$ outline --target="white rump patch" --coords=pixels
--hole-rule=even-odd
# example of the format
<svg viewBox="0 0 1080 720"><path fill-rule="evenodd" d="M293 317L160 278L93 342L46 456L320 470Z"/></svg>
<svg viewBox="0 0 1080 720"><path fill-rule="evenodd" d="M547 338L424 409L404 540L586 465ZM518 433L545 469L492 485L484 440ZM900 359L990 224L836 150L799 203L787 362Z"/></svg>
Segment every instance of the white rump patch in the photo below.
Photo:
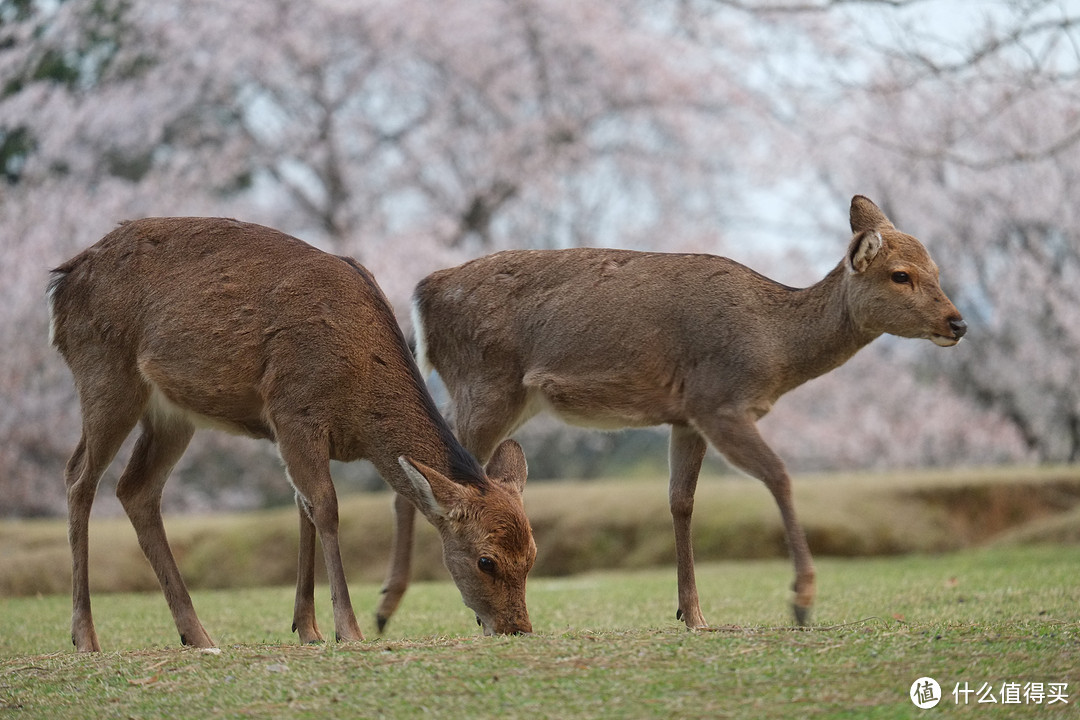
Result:
<svg viewBox="0 0 1080 720"><path fill-rule="evenodd" d="M410 315L412 322L415 341L415 355L417 364L421 372L422 376L426 378L431 373L434 368L430 363L427 356L426 341L426 334L421 315L418 300L414 297L410 310Z"/></svg>
<svg viewBox="0 0 1080 720"><path fill-rule="evenodd" d="M55 300L54 296L57 289L56 279L58 279L58 274L54 274L54 281L49 283L48 289L46 294L47 298L49 318L48 341L50 346L56 346L55 331Z"/></svg>

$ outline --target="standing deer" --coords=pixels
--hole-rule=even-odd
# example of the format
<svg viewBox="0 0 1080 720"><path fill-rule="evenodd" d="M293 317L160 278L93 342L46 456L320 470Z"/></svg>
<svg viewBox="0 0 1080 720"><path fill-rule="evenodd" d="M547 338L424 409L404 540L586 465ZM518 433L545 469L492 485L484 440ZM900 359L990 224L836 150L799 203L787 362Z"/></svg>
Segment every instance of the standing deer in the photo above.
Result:
<svg viewBox="0 0 1080 720"><path fill-rule="evenodd" d="M293 625L302 643L322 641L314 613L315 537L320 534L330 585L337 639L363 640L352 608L339 551L337 500L328 461L368 458L401 498L408 498L441 533L446 566L487 634L531 632L525 597L526 577L536 553L521 497L527 467L519 446L510 440L496 448L485 471L458 443L430 398L389 305L371 274L352 259L333 256L275 230L224 218L150 218L124 224L54 271L49 287L51 340L73 372L82 412L82 436L66 468L70 542L73 556L72 642L79 651L101 650L91 615L88 579L88 519L100 478L137 422L142 431L115 489L159 581L184 645L207 648L215 645L199 621L166 538L159 505L164 483L199 425L275 441L296 494L300 520L299 565Z"/></svg>
<svg viewBox="0 0 1080 720"><path fill-rule="evenodd" d="M797 622L805 625L815 594L815 573L805 534L796 518L786 467L760 436L755 424L784 393L835 368L882 333L929 339L939 346L954 346L966 332L966 324L940 287L937 267L918 240L897 230L875 204L857 195L849 208L853 236L843 261L821 281L805 290L783 286L731 260L709 255L667 254L601 249L502 252L430 275L415 288L413 312L421 367L434 366L450 390L459 438L480 459L490 456L498 442L540 411L550 411L570 423L605 428L671 425L669 502L675 531L678 588L678 616L690 628L706 627L696 587L690 525L696 484L708 441L733 465L764 482L778 504L795 570L793 611ZM413 511L408 503L398 498L395 548L391 569L376 618L382 629L407 588Z"/></svg>

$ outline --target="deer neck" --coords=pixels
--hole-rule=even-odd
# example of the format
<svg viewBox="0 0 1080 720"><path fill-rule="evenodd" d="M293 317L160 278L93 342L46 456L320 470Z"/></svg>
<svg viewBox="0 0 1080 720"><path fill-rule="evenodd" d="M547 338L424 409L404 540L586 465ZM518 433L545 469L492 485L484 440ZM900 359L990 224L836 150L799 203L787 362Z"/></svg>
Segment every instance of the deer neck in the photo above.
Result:
<svg viewBox="0 0 1080 720"><path fill-rule="evenodd" d="M416 503L415 489L400 470L398 458L403 456L435 470L456 484L482 486L487 479L481 466L456 439L451 429L424 388L424 383L418 372L409 368L412 380L407 383L376 382L380 390L368 392L362 412L368 411L369 430L361 436L371 439L356 457L365 457L373 462L386 482L396 491ZM394 422L388 422L387 418L393 416Z"/></svg>
<svg viewBox="0 0 1080 720"><path fill-rule="evenodd" d="M822 280L806 289L792 291L787 309L790 322L785 324L783 340L787 356L788 381L785 385L785 391L834 369L848 360L860 349L877 337L876 333L865 331L858 326L851 314L847 289L847 271L842 262Z"/></svg>

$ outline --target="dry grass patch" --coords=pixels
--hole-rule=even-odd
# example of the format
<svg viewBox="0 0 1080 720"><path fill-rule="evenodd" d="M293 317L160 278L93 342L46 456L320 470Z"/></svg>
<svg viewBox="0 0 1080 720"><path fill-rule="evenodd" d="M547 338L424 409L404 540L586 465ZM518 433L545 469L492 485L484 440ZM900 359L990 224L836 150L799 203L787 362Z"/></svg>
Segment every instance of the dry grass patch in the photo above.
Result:
<svg viewBox="0 0 1080 720"><path fill-rule="evenodd" d="M993 542L1080 542L1080 467L795 477L796 504L815 556L853 557L947 551ZM534 528L539 551L534 576L559 576L605 568L644 568L673 562L674 543L664 478L536 483L526 489L526 508ZM246 514L166 518L166 528L184 576L194 588L245 587L293 582L297 544L297 511L291 507ZM702 477L698 489L694 519L695 553L699 561L748 558L787 557L782 528L772 497L760 482L739 476ZM67 592L70 580L66 527L62 520L0 521L0 596ZM391 496L385 493L344 497L340 506L342 555L351 582L379 582L385 573L392 534ZM126 518L94 519L90 533L91 581L94 592L152 590L158 586ZM437 534L425 523L419 523L413 575L418 580L446 580Z"/></svg>

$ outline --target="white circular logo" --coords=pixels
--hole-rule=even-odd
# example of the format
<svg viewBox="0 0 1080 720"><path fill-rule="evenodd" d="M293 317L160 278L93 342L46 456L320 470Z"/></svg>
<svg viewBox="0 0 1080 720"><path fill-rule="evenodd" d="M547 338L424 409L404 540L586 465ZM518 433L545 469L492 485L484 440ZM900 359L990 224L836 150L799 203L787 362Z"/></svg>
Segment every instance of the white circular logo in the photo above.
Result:
<svg viewBox="0 0 1080 720"><path fill-rule="evenodd" d="M922 677L914 681L910 688L909 695L914 705L921 709L927 709L935 707L941 701L941 688L937 681L929 677Z"/></svg>

